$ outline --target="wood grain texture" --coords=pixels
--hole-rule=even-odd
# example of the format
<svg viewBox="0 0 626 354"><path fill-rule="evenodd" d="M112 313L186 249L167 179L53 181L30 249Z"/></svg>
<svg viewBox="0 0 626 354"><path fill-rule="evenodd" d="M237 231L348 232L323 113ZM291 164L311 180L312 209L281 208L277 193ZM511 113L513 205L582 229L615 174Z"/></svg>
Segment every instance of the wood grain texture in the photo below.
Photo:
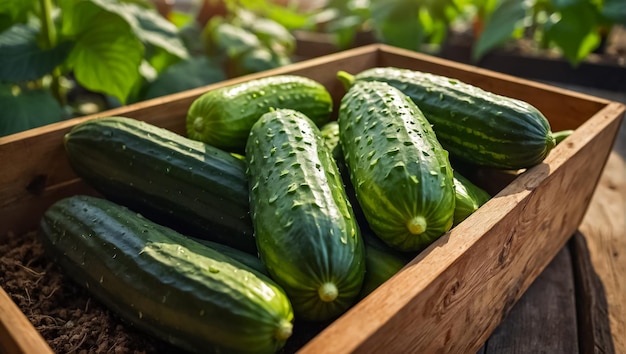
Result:
<svg viewBox="0 0 626 354"><path fill-rule="evenodd" d="M42 337L15 304L4 290L0 287L0 353L21 354L52 354L53 352L49 346Z"/></svg>
<svg viewBox="0 0 626 354"><path fill-rule="evenodd" d="M585 239L578 242L578 262L581 266L581 272L586 275L589 282L585 300L588 302L587 308L590 312L590 318L594 336L590 339L593 343L594 352L601 353L610 352L613 348L615 353L626 353L626 347L626 280L626 164L623 156L614 151L610 156L606 167L580 228L580 235ZM607 322L610 328L612 343L607 343L606 335L602 333ZM592 306L605 304L605 309L600 306ZM590 348L592 343L585 343ZM588 255L589 261L585 260Z"/></svg>
<svg viewBox="0 0 626 354"><path fill-rule="evenodd" d="M598 274L594 270L585 236L578 232L573 237L571 248L573 253L575 278L577 285L576 291L579 335L578 339L581 353L616 353L608 314L607 291L603 286Z"/></svg>

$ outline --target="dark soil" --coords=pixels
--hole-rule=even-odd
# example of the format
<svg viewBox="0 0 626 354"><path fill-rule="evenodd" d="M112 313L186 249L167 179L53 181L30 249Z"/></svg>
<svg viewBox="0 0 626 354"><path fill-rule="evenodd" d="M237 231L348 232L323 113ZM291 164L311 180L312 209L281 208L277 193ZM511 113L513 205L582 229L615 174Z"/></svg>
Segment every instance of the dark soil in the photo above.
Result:
<svg viewBox="0 0 626 354"><path fill-rule="evenodd" d="M65 277L54 263L48 260L38 239L36 233L32 232L21 236L9 235L4 239L0 239L0 285L24 313L56 353L171 353L178 350L170 347L165 343L141 333L124 323L95 300L84 289Z"/></svg>

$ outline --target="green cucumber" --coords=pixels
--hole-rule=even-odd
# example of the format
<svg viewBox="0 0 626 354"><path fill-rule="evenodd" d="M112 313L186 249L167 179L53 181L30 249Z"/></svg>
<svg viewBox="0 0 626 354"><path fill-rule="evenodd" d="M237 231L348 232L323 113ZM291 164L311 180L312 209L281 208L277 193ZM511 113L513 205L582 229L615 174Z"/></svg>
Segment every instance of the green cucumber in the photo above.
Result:
<svg viewBox="0 0 626 354"><path fill-rule="evenodd" d="M365 248L365 252L366 272L359 298L362 299L394 275L410 261L415 255L412 253L400 252L389 247L385 244L372 232L364 218L355 196L345 164L339 138L339 126L337 121L331 121L321 127L321 132L327 147L332 153L343 179L346 192L358 222Z"/></svg>
<svg viewBox="0 0 626 354"><path fill-rule="evenodd" d="M65 137L64 143L67 157L74 171L92 187L104 196L141 213L147 217L173 228L186 235L222 243L256 255L256 246L253 236L253 227L249 212L248 184L245 161L214 147L182 136L139 120L122 117L103 117L84 122L74 127Z"/></svg>
<svg viewBox="0 0 626 354"><path fill-rule="evenodd" d="M399 90L382 82L357 81L348 90L341 101L338 118L341 145L353 188L364 215L373 232L392 248L404 251L414 251L423 249L450 229L452 225L455 205L455 195L452 170L447 153L438 141L429 123L415 104Z"/></svg>
<svg viewBox="0 0 626 354"><path fill-rule="evenodd" d="M251 211L259 255L274 280L284 288L290 299L297 317L308 321L322 321L337 317L351 306L356 299L361 288L365 270L364 249L357 223L343 186L342 181L330 151L325 146L319 128L310 119L300 112L288 109L279 109L265 114L253 126L246 146L249 174Z"/></svg>
<svg viewBox="0 0 626 354"><path fill-rule="evenodd" d="M339 139L339 130L338 121L334 120L325 124L320 128L321 134L327 147L331 152L336 161L341 173L341 168L340 164L343 164L343 154L341 150Z"/></svg>
<svg viewBox="0 0 626 354"><path fill-rule="evenodd" d="M556 141L551 131L549 122L542 113L529 103L483 90L477 87L451 78L413 70L391 67L378 67L363 71L354 76L344 72L337 74L348 87L354 82L365 81L380 81L385 82L399 89L413 100L431 123L439 141L450 154L473 164L500 169L521 169L530 167L541 163L555 145Z"/></svg>
<svg viewBox="0 0 626 354"><path fill-rule="evenodd" d="M269 276L265 267L261 260L256 256L251 254L229 246L220 243L198 238L190 237L190 238L199 243L215 250L253 269L258 272Z"/></svg>
<svg viewBox="0 0 626 354"><path fill-rule="evenodd" d="M486 191L472 183L470 180L463 176L457 170L453 170L453 177L455 189L455 208L453 226L457 225L490 199L491 197ZM362 214L357 201L353 194L355 194L349 180L348 172L345 168L345 162L339 140L339 126L337 121L330 121L321 128L322 135L328 148L331 150L341 173L344 178L344 184L349 198L359 221L361 225L365 221L360 218ZM366 234L361 227L362 233Z"/></svg>
<svg viewBox="0 0 626 354"><path fill-rule="evenodd" d="M385 244L374 234L366 227L361 227L361 232L365 245L366 272L363 284L359 298L364 298L381 285L392 277L414 258L415 254L404 252L400 252L389 247Z"/></svg>
<svg viewBox="0 0 626 354"><path fill-rule="evenodd" d="M173 230L155 223L124 207L104 199L78 195L57 201L45 212L41 222L40 229L45 250L70 278L87 288L93 296L126 321L145 332L193 352L210 353L272 353L282 348L292 332L293 311L285 292L268 277L236 261Z"/></svg>
<svg viewBox="0 0 626 354"><path fill-rule="evenodd" d="M189 109L186 120L187 136L194 140L198 140L228 151L241 152L245 149L245 145L250 129L260 116L271 109L286 108L297 110L306 115L320 126L329 120L333 107L332 98L326 88L317 81L299 75L277 75L268 77L256 79L211 90L194 100Z"/></svg>
<svg viewBox="0 0 626 354"><path fill-rule="evenodd" d="M468 179L455 170L453 171L454 178L455 192L456 198L455 209L453 226L457 225L477 210L492 197L484 190L473 183Z"/></svg>

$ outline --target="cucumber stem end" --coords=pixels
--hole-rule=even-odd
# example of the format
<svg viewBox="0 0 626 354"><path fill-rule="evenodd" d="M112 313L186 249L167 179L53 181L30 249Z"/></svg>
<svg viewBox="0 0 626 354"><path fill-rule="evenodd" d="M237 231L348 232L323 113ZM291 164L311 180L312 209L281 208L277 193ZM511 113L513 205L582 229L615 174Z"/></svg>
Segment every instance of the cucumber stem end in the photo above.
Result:
<svg viewBox="0 0 626 354"><path fill-rule="evenodd" d="M276 331L275 336L277 340L283 341L288 339L292 335L293 325L291 322L285 319L282 319Z"/></svg>
<svg viewBox="0 0 626 354"><path fill-rule="evenodd" d="M193 129L198 132L202 132L204 129L204 121L202 117L196 117L193 121Z"/></svg>
<svg viewBox="0 0 626 354"><path fill-rule="evenodd" d="M337 78L341 81L347 91L354 82L355 78L354 75L342 70L341 70L337 72Z"/></svg>
<svg viewBox="0 0 626 354"><path fill-rule="evenodd" d="M322 284L318 289L318 294L321 300L325 302L331 302L335 300L338 296L338 290L335 284L330 282L329 282Z"/></svg>
<svg viewBox="0 0 626 354"><path fill-rule="evenodd" d="M551 134L555 141L555 145L557 145L566 138L570 136L573 132L573 130L564 130L556 132L555 132Z"/></svg>
<svg viewBox="0 0 626 354"><path fill-rule="evenodd" d="M421 234L426 231L427 225L426 219L422 216L416 216L412 218L407 222L407 227L410 233L414 235L418 235Z"/></svg>

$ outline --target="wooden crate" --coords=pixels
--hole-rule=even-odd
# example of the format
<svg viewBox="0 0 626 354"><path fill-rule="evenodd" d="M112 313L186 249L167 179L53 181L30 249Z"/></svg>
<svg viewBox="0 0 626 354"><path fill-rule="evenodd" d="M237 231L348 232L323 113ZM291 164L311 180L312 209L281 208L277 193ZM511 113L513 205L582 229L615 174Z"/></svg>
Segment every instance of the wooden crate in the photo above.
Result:
<svg viewBox="0 0 626 354"><path fill-rule="evenodd" d="M34 230L44 210L59 198L79 193L94 193L72 171L66 159L62 144L63 135L77 123L103 115L119 115L137 118L182 134L187 110L192 101L207 90L259 77L286 73L304 75L325 84L337 102L345 91L334 75L339 69L354 73L376 66L398 66L449 76L500 94L527 101L543 112L550 121L553 130L575 129L574 133L555 148L543 162L516 177L478 211L418 255L409 265L300 348L302 353L392 352L454 352L475 353L528 287L554 257L576 230L586 210L624 115L625 107L617 103L485 70L383 45L369 45L271 70L77 119L67 121L0 138L0 161L4 162L0 175L0 239L9 233L18 234ZM40 353L47 347L38 334L7 297L0 296L0 340L15 349Z"/></svg>

